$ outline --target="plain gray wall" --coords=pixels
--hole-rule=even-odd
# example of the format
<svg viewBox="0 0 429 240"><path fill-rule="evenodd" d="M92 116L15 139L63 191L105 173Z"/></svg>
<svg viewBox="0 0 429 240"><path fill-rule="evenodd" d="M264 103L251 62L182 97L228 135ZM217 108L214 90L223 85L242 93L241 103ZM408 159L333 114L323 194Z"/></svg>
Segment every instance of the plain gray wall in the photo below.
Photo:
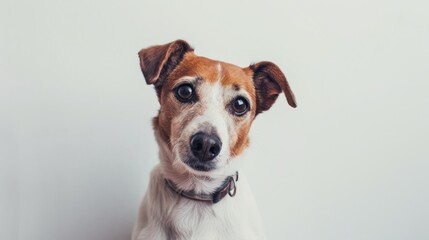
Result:
<svg viewBox="0 0 429 240"><path fill-rule="evenodd" d="M133 222L148 181L148 174L157 161L157 150L150 122L159 107L152 87L146 85L139 68L137 53L141 48L183 38L194 46L197 54L243 66L262 60L274 61L283 69L296 95L299 105L297 109L290 108L282 96L270 111L258 116L251 130L251 145L245 167L263 217L269 239L319 240L378 239L429 239L429 149L428 145L429 87L429 18L427 1L364 0L360 1L327 0L253 1L135 1L85 0L67 1L31 0L7 1L1 0L0 8L0 240L124 240L129 238Z"/></svg>

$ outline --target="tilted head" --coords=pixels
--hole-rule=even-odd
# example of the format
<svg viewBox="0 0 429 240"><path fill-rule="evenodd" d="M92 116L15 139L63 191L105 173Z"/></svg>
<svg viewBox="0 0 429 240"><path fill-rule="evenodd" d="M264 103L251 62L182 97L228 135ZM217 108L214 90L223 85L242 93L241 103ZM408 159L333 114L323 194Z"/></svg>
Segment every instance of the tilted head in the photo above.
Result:
<svg viewBox="0 0 429 240"><path fill-rule="evenodd" d="M158 116L154 118L154 127L165 158L161 163L170 172L206 175L224 168L249 145L248 134L252 122L258 114L269 109L275 101L280 93L284 92L290 106L296 107L296 101L285 77L277 65L270 62L260 62L244 68L223 62L197 56L188 43L182 40L178 40L167 44L142 49L139 53L141 67L147 83L154 84L161 107Z"/></svg>

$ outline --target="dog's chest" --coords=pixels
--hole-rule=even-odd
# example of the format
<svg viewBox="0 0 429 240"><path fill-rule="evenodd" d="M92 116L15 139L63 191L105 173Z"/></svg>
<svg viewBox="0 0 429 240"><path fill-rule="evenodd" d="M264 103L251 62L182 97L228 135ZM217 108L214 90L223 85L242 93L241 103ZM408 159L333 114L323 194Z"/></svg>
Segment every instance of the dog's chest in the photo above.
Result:
<svg viewBox="0 0 429 240"><path fill-rule="evenodd" d="M197 203L188 201L184 201L174 210L174 214L172 216L174 224L169 231L170 239L252 239L256 239L257 234L251 226L252 224L249 218L244 217L247 215L242 207L238 206L232 202L237 199L224 199L224 201L214 205L207 205L204 203Z"/></svg>

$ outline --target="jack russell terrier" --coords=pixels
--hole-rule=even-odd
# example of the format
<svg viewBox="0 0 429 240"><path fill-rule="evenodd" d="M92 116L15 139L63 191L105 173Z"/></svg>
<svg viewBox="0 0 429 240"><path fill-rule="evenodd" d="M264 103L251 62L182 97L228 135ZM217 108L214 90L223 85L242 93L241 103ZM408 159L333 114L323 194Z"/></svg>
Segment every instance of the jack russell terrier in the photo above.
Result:
<svg viewBox="0 0 429 240"><path fill-rule="evenodd" d="M252 123L256 116L270 108L280 93L284 92L289 106L296 107L294 95L284 75L276 64L269 62L260 62L243 68L227 63L197 56L191 46L182 39L170 43L142 49L139 53L140 64L146 83L154 85L160 105L159 114L152 120L156 138L160 147L159 152L160 163L152 171L148 188L140 207L138 218L133 229L132 240L142 240L175 239L179 240L226 239L265 239L258 210L245 177L239 169L240 156L249 144L248 133Z"/></svg>

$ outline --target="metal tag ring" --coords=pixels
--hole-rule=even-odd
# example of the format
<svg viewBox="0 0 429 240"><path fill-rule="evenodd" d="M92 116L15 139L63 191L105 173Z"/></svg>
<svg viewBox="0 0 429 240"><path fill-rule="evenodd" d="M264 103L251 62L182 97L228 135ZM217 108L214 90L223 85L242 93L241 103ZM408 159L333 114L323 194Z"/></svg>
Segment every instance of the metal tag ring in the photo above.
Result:
<svg viewBox="0 0 429 240"><path fill-rule="evenodd" d="M236 187L234 179L232 177L231 182L231 184L228 192L229 196L234 197L236 194Z"/></svg>

